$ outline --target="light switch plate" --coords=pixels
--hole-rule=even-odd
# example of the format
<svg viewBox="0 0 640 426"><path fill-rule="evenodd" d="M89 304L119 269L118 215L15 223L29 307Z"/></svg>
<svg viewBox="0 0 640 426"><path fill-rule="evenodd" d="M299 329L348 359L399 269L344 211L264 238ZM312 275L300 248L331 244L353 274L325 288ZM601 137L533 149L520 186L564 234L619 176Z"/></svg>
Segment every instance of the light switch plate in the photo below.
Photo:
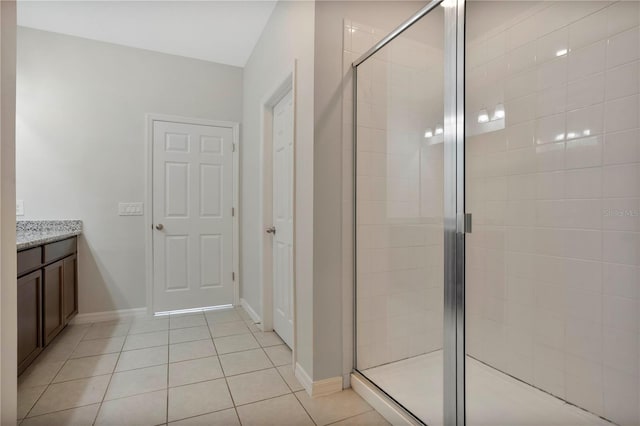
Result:
<svg viewBox="0 0 640 426"><path fill-rule="evenodd" d="M121 216L139 216L143 215L143 202L120 202L118 206L118 214Z"/></svg>
<svg viewBox="0 0 640 426"><path fill-rule="evenodd" d="M24 201L22 200L17 200L16 203L16 215L19 216L24 216Z"/></svg>

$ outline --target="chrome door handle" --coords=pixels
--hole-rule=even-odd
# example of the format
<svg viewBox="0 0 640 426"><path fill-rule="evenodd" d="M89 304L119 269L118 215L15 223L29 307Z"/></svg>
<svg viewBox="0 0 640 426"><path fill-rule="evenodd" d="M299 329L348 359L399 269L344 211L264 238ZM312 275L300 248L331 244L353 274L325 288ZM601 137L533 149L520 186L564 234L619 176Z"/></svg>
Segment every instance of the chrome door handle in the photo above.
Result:
<svg viewBox="0 0 640 426"><path fill-rule="evenodd" d="M164 227L163 224L158 224L154 227L158 230L163 230Z"/></svg>
<svg viewBox="0 0 640 426"><path fill-rule="evenodd" d="M275 226L272 226L266 229L266 233L274 234L274 235L276 234L276 230Z"/></svg>

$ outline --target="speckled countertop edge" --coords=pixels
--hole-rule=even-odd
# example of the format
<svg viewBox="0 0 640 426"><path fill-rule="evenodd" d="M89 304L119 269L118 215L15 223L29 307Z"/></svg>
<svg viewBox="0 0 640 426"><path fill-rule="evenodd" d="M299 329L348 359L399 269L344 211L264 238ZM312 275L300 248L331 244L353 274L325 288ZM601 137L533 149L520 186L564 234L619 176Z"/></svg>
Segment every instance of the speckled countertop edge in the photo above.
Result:
<svg viewBox="0 0 640 426"><path fill-rule="evenodd" d="M22 250L80 235L82 232L82 221L78 220L58 220L54 221L18 221L16 224L16 236L17 250Z"/></svg>

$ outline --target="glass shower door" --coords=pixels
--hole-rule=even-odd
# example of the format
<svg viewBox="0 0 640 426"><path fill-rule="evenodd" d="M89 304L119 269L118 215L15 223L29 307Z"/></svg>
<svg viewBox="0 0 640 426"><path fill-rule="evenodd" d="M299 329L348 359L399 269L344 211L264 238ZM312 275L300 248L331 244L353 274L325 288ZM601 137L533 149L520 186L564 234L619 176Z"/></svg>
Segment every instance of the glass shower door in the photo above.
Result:
<svg viewBox="0 0 640 426"><path fill-rule="evenodd" d="M455 54L455 41L446 41L445 14L450 13L440 2L433 2L429 11L400 33L394 35L386 45L355 64L356 150L355 248L356 258L356 370L417 419L428 425L443 425L443 416L445 380L456 379L445 373L444 347L445 259L445 144L455 144L455 115L445 122L445 107L455 105L455 91L445 92L445 71L448 55ZM355 30L377 31L359 24ZM454 173L447 182L456 182ZM445 96L453 97L454 101L446 102ZM451 194L449 200L455 200L455 194Z"/></svg>

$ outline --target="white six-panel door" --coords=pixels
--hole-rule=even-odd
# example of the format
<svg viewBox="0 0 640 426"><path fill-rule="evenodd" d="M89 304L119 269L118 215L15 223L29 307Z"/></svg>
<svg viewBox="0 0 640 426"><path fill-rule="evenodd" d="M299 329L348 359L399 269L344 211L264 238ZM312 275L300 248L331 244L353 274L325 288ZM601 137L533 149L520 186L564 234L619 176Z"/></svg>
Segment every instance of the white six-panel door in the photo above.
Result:
<svg viewBox="0 0 640 426"><path fill-rule="evenodd" d="M153 121L153 307L155 312L224 305L234 303L233 262L233 137L233 128L179 123L164 121Z"/></svg>
<svg viewBox="0 0 640 426"><path fill-rule="evenodd" d="M273 325L276 332L285 342L289 347L293 347L293 285L294 281L293 264L293 177L294 142L293 101L292 93L290 90L277 104L273 110L273 218L275 230L273 237Z"/></svg>

